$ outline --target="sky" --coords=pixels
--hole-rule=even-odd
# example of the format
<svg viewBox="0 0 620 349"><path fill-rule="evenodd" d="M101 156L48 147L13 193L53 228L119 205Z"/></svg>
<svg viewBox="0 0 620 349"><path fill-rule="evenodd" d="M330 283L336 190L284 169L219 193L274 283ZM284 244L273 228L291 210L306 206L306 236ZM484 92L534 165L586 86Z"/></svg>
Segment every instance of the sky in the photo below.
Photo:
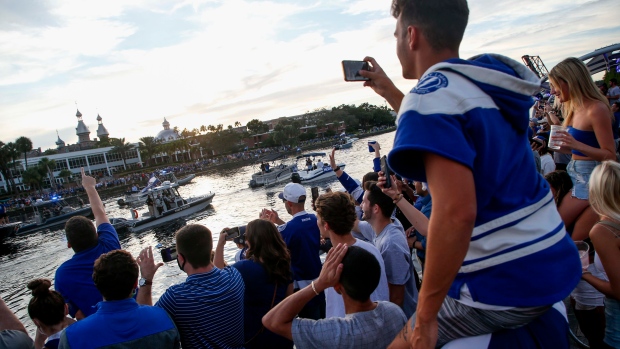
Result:
<svg viewBox="0 0 620 349"><path fill-rule="evenodd" d="M395 20L390 14L391 0L122 0L94 1L72 0L0 0L0 140L6 143L22 135L31 138L35 148L55 148L56 131L67 144L76 142L76 104L91 132L90 138L97 137L97 114L101 116L110 136L137 142L141 136L154 136L161 130L164 117L180 129L221 124L225 127L239 121L244 125L252 119L267 120L345 104L386 103L360 82L343 82L341 61L373 56L401 90L410 90L416 82L403 79L395 50ZM617 19L617 0L469 0L470 16L460 53L463 58L486 52L499 53L519 61L522 55L539 55L549 70L558 62L569 56L579 56L599 48L620 42L620 23Z"/></svg>

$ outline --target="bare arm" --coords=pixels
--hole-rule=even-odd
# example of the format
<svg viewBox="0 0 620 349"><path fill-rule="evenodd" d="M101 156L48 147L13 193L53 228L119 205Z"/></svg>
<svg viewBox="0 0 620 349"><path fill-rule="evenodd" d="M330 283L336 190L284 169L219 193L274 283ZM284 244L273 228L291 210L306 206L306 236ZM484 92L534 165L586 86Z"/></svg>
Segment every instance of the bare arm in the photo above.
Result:
<svg viewBox="0 0 620 349"><path fill-rule="evenodd" d="M84 168L81 168L82 178L82 185L87 193L88 197L95 220L96 226L98 226L104 223L110 223L108 218L105 212L105 208L99 196L95 186L97 181L92 177L85 174Z"/></svg>
<svg viewBox="0 0 620 349"><path fill-rule="evenodd" d="M405 326L403 330L393 343L394 347L405 338L409 344L416 348L434 348L437 340L438 331L437 314L460 267L466 255L474 225L477 211L474 179L471 170L464 165L428 152L423 159L430 190L433 194L434 205L428 229L424 285L420 292L416 315L415 327L411 334L411 319Z"/></svg>
<svg viewBox="0 0 620 349"><path fill-rule="evenodd" d="M155 264L152 252L152 247L148 246L150 247L145 248L140 252L139 256L136 260L139 266L141 276L148 281L150 281L150 284L146 284L140 287L136 299L137 303L143 305L152 305L152 284L155 274L159 267L163 266L163 263Z"/></svg>
<svg viewBox="0 0 620 349"><path fill-rule="evenodd" d="M615 147L611 126L611 115L609 109L601 103L597 103L588 109L587 113L600 148L596 148L575 140L575 138L567 132L559 132L554 138L564 143L563 148L567 148L576 150L584 154L588 157L597 161L612 160L616 160Z"/></svg>
<svg viewBox="0 0 620 349"><path fill-rule="evenodd" d="M7 330L14 330L21 331L27 333L26 329L16 316L8 307L2 298L0 298L0 331Z"/></svg>
<svg viewBox="0 0 620 349"><path fill-rule="evenodd" d="M227 232L228 228L224 228L220 234L219 238L218 243L215 250L214 264L217 268L221 269L226 267L227 265L224 259L224 247L226 243Z"/></svg>
<svg viewBox="0 0 620 349"><path fill-rule="evenodd" d="M371 80L363 82L365 87L371 87L375 92L386 100L394 110L396 112L398 112L403 99L404 95L394 84L392 81L378 64L373 57L365 57L364 61L370 62L372 66L370 71L361 70L359 74Z"/></svg>
<svg viewBox="0 0 620 349"><path fill-rule="evenodd" d="M286 298L272 309L262 318L262 322L265 327L271 331L284 337L292 340L292 323L297 314L301 311L306 304L316 296L315 292L310 285ZM347 250L346 244L339 244L333 248L329 252L318 279L314 283L316 291L320 293L326 289L333 286L339 281L342 270L342 266L341 262Z"/></svg>
<svg viewBox="0 0 620 349"><path fill-rule="evenodd" d="M382 171L379 174L378 186L382 189L383 192L394 200L398 200L397 205L406 218L418 232L424 236L427 236L429 219L406 200L402 199L398 199L401 192L398 188L399 181L397 180L395 175L391 175L391 188L385 188L385 177ZM403 184L404 188L409 186Z"/></svg>
<svg viewBox="0 0 620 349"><path fill-rule="evenodd" d="M335 153L336 149L334 148L333 147L331 154L329 155L330 165L332 169L334 169L335 173L338 178L343 175L343 170L341 169L335 170L337 167L337 165L335 159Z"/></svg>
<svg viewBox="0 0 620 349"><path fill-rule="evenodd" d="M588 273L584 273L582 277L585 281L589 283L596 289L607 296L620 300L620 270L614 266L620 265L620 250L619 243L612 233L603 226L595 225L590 233L590 237L601 260L610 281L601 280Z"/></svg>

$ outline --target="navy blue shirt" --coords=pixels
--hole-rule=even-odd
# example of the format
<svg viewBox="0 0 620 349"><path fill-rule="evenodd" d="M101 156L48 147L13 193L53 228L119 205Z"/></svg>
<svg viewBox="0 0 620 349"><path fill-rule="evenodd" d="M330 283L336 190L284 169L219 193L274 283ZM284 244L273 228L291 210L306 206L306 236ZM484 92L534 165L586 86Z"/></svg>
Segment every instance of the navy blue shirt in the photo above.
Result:
<svg viewBox="0 0 620 349"><path fill-rule="evenodd" d="M260 348L293 348L293 342L272 332L267 329L263 329L262 318L271 308L279 303L285 298L288 285L277 285L268 281L268 275L264 267L260 264L252 260L242 260L231 266L239 271L243 279L245 285L244 302L244 319L245 349Z"/></svg>
<svg viewBox="0 0 620 349"><path fill-rule="evenodd" d="M69 304L69 313L73 318L79 309L86 317L92 314L97 310L93 307L103 300L92 279L94 262L103 254L121 248L117 233L112 225L108 223L104 223L98 226L97 231L99 236L97 246L74 254L71 258L60 265L56 271L54 283L55 288L63 297L66 303Z"/></svg>
<svg viewBox="0 0 620 349"><path fill-rule="evenodd" d="M303 211L294 215L292 219L285 224L277 227L291 254L291 264L293 276L293 280L297 281L308 280L314 280L319 276L321 269L321 262L319 257L320 237L320 232L317 223L317 219L315 215Z"/></svg>

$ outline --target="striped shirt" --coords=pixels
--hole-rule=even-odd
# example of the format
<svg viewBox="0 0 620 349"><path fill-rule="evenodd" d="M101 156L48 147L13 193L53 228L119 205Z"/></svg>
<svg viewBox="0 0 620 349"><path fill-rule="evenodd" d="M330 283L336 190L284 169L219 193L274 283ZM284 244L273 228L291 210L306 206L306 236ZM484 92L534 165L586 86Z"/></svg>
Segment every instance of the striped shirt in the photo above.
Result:
<svg viewBox="0 0 620 349"><path fill-rule="evenodd" d="M181 341L183 349L200 348L243 348L244 343L243 312L244 282L240 274L235 268L229 267L222 269L214 267L210 272L190 275L185 282L168 288L155 305L166 310L175 323L181 335Z"/></svg>
<svg viewBox="0 0 620 349"><path fill-rule="evenodd" d="M426 176L423 160L424 153L432 153L466 166L472 171L476 193L477 216L466 256L449 292L449 296L456 299L470 298L469 306L490 305L512 307L530 307L550 305L566 297L579 281L581 273L577 251L566 231L554 203L548 184L536 170L527 136L528 112L533 103L531 95L539 89L539 80L522 64L501 56L483 55L469 61L454 59L439 63L430 68L419 81L418 85L403 99L397 120L397 129L393 148L388 157L389 166L403 177L425 182Z"/></svg>

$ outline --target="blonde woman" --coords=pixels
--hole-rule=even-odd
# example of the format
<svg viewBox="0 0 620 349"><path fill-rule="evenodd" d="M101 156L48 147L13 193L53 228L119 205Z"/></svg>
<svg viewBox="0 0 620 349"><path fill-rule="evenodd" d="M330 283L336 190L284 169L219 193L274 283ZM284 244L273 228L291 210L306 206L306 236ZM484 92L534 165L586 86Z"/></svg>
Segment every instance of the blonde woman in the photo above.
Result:
<svg viewBox="0 0 620 349"><path fill-rule="evenodd" d="M558 209L565 224L569 228L574 224L572 236L573 240L581 240L585 239L592 226L597 221L597 216L589 206L588 195L588 180L593 169L603 160L616 160L614 142L611 126L612 122L612 113L606 99L594 83L586 66L578 58L567 58L555 66L549 74L551 93L555 95L556 103L561 103L562 114L564 118L563 126L568 128L568 132L559 132L551 140L561 142L562 146L559 152L572 153L572 159L566 169L573 182L573 188L571 194L566 196Z"/></svg>
<svg viewBox="0 0 620 349"><path fill-rule="evenodd" d="M602 272L605 277L601 279L594 276L588 271L584 271L582 278L606 296L605 303L605 309L606 325L604 342L614 348L620 348L620 164L613 161L605 161L594 169L590 178L590 186L589 191L591 206L595 212L599 215L600 219L594 226L589 235L594 245L596 252L594 262L596 269Z"/></svg>

